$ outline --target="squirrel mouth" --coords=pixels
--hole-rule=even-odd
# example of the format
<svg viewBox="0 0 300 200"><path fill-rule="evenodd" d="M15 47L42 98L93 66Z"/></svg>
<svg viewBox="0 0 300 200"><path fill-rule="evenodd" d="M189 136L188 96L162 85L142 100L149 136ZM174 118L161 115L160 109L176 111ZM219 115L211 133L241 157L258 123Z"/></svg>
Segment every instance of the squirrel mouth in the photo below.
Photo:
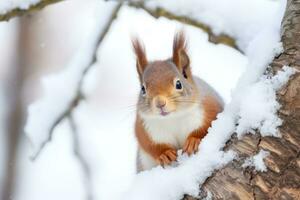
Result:
<svg viewBox="0 0 300 200"><path fill-rule="evenodd" d="M160 109L160 114L161 116L165 116L169 114L169 112L166 112L162 109Z"/></svg>

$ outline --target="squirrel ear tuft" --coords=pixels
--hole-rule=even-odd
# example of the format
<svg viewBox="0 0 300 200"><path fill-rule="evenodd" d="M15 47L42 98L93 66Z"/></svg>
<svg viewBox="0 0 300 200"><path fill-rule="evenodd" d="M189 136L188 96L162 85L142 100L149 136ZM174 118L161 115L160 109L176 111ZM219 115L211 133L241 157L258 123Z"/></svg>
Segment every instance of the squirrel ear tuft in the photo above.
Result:
<svg viewBox="0 0 300 200"><path fill-rule="evenodd" d="M148 63L144 46L140 40L138 38L134 37L132 39L132 44L134 52L135 53L137 62L136 65L139 76L141 76L146 67L146 66Z"/></svg>
<svg viewBox="0 0 300 200"><path fill-rule="evenodd" d="M173 42L173 55L172 59L174 63L178 68L184 75L185 76L187 76L187 71L189 67L190 61L187 52L187 43L184 31L182 30L180 31L179 31L175 34Z"/></svg>

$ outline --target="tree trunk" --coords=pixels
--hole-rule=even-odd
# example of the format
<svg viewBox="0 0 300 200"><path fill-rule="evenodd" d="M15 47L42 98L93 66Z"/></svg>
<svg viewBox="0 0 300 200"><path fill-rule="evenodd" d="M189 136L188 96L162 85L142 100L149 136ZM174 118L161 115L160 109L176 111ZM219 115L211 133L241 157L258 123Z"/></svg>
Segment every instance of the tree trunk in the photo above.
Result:
<svg viewBox="0 0 300 200"><path fill-rule="evenodd" d="M300 0L288 0L285 14L282 24L282 39L284 52L271 63L272 71L275 73L285 65L288 65L298 70L288 83L277 94L278 101L282 106L278 113L283 122L279 130L282 136L281 138L269 137L261 137L259 133L246 135L239 141L234 135L226 145L225 150L231 149L237 152L240 158L244 158L255 155L262 149L270 152L269 156L264 159L267 170L266 172L258 172L251 168L244 168L240 166L243 164L243 159L234 161L230 163L222 169L217 171L210 177L205 182L201 187L200 199L204 198L209 192L212 199L228 199L232 200L237 199L247 200L256 199L282 199L280 200L300 199L300 103L300 9ZM188 196L184 199L189 200L196 199Z"/></svg>
<svg viewBox="0 0 300 200"><path fill-rule="evenodd" d="M17 184L18 179L17 175L18 159L18 155L20 150L20 146L22 142L23 134L22 136L23 130L24 108L23 106L24 104L22 96L23 86L25 81L26 63L27 63L26 59L28 51L28 47L26 44L28 41L28 30L29 23L24 18L20 18L18 22L18 31L19 29L18 38L17 49L14 66L11 67L11 74L7 77L6 90L8 105L9 109L6 123L7 140L7 159L5 163L5 170L4 181L0 188L2 191L0 199L5 200L14 199L14 195Z"/></svg>

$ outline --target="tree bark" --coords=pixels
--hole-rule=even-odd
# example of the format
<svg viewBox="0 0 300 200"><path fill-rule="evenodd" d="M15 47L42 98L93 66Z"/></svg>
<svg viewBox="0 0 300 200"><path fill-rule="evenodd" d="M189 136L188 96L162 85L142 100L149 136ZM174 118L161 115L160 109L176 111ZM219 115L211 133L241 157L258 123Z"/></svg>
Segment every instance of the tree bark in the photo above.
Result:
<svg viewBox="0 0 300 200"><path fill-rule="evenodd" d="M300 199L300 72L300 0L288 0L286 10L282 24L282 40L284 52L271 63L271 70L274 74L281 69L284 65L288 65L296 69L297 71L285 86L277 94L277 99L282 106L278 113L283 122L279 130L282 136L281 138L269 137L263 137L258 133L254 135L249 133L240 140L233 136L223 149L228 150L230 149L236 151L241 159L233 161L222 169L215 172L212 176L207 179L201 187L201 191L199 199L205 198L209 192L212 199L240 199L244 200L261 199L279 199L281 200ZM261 149L271 152L264 160L267 170L266 172L258 172L251 168L242 168L243 159L258 153ZM197 198L186 196L185 200L192 200Z"/></svg>

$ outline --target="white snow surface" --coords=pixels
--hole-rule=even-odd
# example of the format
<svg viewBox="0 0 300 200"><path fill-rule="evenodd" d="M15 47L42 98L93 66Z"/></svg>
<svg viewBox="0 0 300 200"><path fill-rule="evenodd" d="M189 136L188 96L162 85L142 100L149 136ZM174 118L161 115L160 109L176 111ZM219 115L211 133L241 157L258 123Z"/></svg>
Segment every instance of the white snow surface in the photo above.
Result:
<svg viewBox="0 0 300 200"><path fill-rule="evenodd" d="M0 0L0 14L4 14L14 9L20 9L24 10L29 8L31 6L36 4L40 2L40 0Z"/></svg>
<svg viewBox="0 0 300 200"><path fill-rule="evenodd" d="M72 102L76 95L81 76L86 68L90 66L94 53L97 48L97 42L99 34L102 30L110 16L112 10L115 6L115 4L106 4L102 2L98 4L90 15L90 21L85 26L86 35L85 35L83 45L71 60L68 66L62 71L56 74L53 74L43 78L42 82L44 89L44 93L43 97L33 104L30 105L28 109L28 117L25 128L25 132L30 139L33 146L33 156L39 149L43 143L47 141L51 128L59 117L65 112ZM102 13L98 9L102 7Z"/></svg>
<svg viewBox="0 0 300 200"><path fill-rule="evenodd" d="M263 172L267 170L267 167L265 166L264 159L265 158L269 155L269 153L268 151L260 150L259 153L249 158L247 158L242 166L243 167L255 167L256 170L259 171Z"/></svg>
<svg viewBox="0 0 300 200"><path fill-rule="evenodd" d="M277 111L280 107L279 103L276 100L276 92L282 85L288 81L289 77L295 73L295 69L285 66L284 65L283 71L279 71L279 73L272 77L264 76L256 83L252 84L246 88L243 96L243 100L240 105L239 114L238 126L236 128L236 132L239 138L245 133L251 132L254 133L257 128L263 136L280 136L276 128L281 125L282 121L277 115Z"/></svg>

